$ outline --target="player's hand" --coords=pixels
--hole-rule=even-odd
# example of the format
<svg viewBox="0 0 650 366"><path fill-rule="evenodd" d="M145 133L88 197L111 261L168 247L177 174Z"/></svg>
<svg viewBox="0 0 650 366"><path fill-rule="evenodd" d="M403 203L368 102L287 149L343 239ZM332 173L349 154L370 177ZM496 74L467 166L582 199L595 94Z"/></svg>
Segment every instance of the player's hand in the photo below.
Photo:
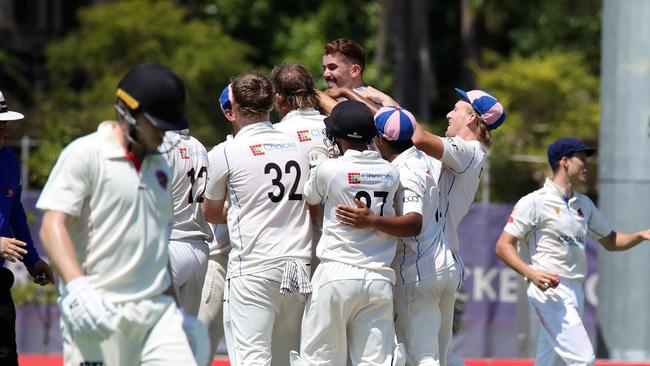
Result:
<svg viewBox="0 0 650 366"><path fill-rule="evenodd" d="M182 311L178 310L182 318L183 330L185 333L195 358L197 365L202 366L208 365L209 361L210 350L209 335L206 327L197 317L187 314Z"/></svg>
<svg viewBox="0 0 650 366"><path fill-rule="evenodd" d="M351 92L353 92L352 89L345 87L332 87L324 91L325 94L330 97L334 99L337 99L343 97L350 99L349 97Z"/></svg>
<svg viewBox="0 0 650 366"><path fill-rule="evenodd" d="M16 260L22 261L24 256L29 252L24 248L27 244L24 242L14 238L4 237L0 237L0 255L6 260L12 262L16 262Z"/></svg>
<svg viewBox="0 0 650 366"><path fill-rule="evenodd" d="M336 210L336 216L338 221L346 225L361 229L373 227L377 216L369 210L367 206L357 198L355 198L355 203L356 207L351 207L343 205L337 205Z"/></svg>
<svg viewBox="0 0 650 366"><path fill-rule="evenodd" d="M639 232L640 237L644 240L650 241L650 229L642 231Z"/></svg>
<svg viewBox="0 0 650 366"><path fill-rule="evenodd" d="M399 106L399 104L392 98L386 94L376 89L371 86L367 86L366 90L359 94L362 96L372 101L373 102L383 106Z"/></svg>
<svg viewBox="0 0 650 366"><path fill-rule="evenodd" d="M54 283L54 276L51 267L47 263L40 259L39 259L29 271L30 274L33 278L33 282L42 286Z"/></svg>
<svg viewBox="0 0 650 366"><path fill-rule="evenodd" d="M95 338L101 341L108 338L118 328L113 320L118 312L115 306L97 292L90 283L87 277L82 276L74 279L67 284L66 289L60 303L63 318L69 325L75 337L79 336Z"/></svg>
<svg viewBox="0 0 650 366"><path fill-rule="evenodd" d="M530 281L541 290L545 291L551 288L555 288L559 285L560 279L558 275L554 273L548 271L540 270L536 270L529 278Z"/></svg>

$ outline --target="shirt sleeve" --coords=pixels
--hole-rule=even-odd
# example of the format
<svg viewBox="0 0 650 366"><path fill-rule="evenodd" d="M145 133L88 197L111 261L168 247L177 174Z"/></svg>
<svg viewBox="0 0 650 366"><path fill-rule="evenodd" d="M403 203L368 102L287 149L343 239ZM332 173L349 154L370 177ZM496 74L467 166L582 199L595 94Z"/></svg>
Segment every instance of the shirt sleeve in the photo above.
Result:
<svg viewBox="0 0 650 366"><path fill-rule="evenodd" d="M225 200L227 189L227 182L230 162L227 149L228 143L225 142L218 145L208 153L209 166L208 171L208 178L205 193L205 198L212 200Z"/></svg>
<svg viewBox="0 0 650 366"><path fill-rule="evenodd" d="M418 178L411 170L402 170L400 173L400 186L396 195L397 200L396 210L396 214L400 216L412 212L422 215L423 213L424 185L420 178Z"/></svg>
<svg viewBox="0 0 650 366"><path fill-rule="evenodd" d="M534 193L528 194L530 195L525 196L518 201L508 219L508 221L504 228L504 231L520 239L522 239L530 232L535 229L536 223L535 217L539 214L535 212Z"/></svg>
<svg viewBox="0 0 650 366"><path fill-rule="evenodd" d="M458 137L446 137L442 139L444 148L442 157L441 158L442 163L456 175L464 173L471 165L474 158L474 147Z"/></svg>
<svg viewBox="0 0 650 366"><path fill-rule="evenodd" d="M323 183L323 171L326 164L322 163L310 169L309 177L304 187L304 193L306 200L309 205L314 205L323 204L325 200L326 188Z"/></svg>
<svg viewBox="0 0 650 366"><path fill-rule="evenodd" d="M74 142L63 150L56 163L37 202L36 208L43 210L58 211L75 217L79 217L85 198L89 195L92 176L90 167L92 156L79 142Z"/></svg>
<svg viewBox="0 0 650 366"><path fill-rule="evenodd" d="M595 240L599 240L609 235L613 231L605 220L598 208L595 206L591 200L588 200L592 207L591 214L588 224L588 235Z"/></svg>

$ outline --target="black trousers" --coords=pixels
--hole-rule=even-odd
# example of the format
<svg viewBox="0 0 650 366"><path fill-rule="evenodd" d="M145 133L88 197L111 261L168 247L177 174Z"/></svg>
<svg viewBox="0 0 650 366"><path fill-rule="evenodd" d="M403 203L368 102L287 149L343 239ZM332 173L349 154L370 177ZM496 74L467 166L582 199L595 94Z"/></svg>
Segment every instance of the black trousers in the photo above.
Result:
<svg viewBox="0 0 650 366"><path fill-rule="evenodd" d="M0 365L7 366L18 366L15 328L16 314L15 308L11 294L11 288L14 282L14 277L12 272L4 267L0 267Z"/></svg>

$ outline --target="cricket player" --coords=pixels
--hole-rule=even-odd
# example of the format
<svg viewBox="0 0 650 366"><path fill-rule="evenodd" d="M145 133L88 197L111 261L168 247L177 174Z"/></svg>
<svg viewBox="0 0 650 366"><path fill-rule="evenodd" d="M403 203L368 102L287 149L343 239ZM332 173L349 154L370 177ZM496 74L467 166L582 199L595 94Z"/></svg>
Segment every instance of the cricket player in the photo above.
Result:
<svg viewBox="0 0 650 366"><path fill-rule="evenodd" d="M319 99L314 82L309 73L302 65L294 64L284 64L274 68L271 77L276 93L275 109L281 118L280 122L275 124L274 128L287 134L297 141L303 153L308 157L310 166L314 166L321 160L327 158L325 142L325 130L324 117L317 109L319 105Z"/></svg>
<svg viewBox="0 0 650 366"><path fill-rule="evenodd" d="M352 365L392 365L395 346L392 287L395 282L395 272L389 266L395 255L397 241L395 237L373 229L351 229L337 220L335 210L338 204L354 205L355 200L362 201L375 215L390 217L395 215L393 204L399 181L399 174L396 168L381 158L378 152L368 150L368 146L377 134L371 112L364 104L354 101L339 102L325 122L328 137L343 155L336 159L325 160L313 169L304 191L308 204L324 204L324 216L323 233L317 246L317 255L321 261L312 278L313 291L303 317L300 353L292 352L292 365L345 365L349 359Z"/></svg>
<svg viewBox="0 0 650 366"><path fill-rule="evenodd" d="M22 262L36 283L43 286L54 282L51 269L47 263L41 260L32 239L29 229L25 212L21 202L21 196L22 190L20 176L20 164L13 150L5 145L8 123L21 120L25 117L21 113L9 110L5 97L0 90L0 173L0 227L0 365L18 366L15 327L16 314L11 291L14 280L13 273L8 269L3 267L5 261L15 262L17 260Z"/></svg>
<svg viewBox="0 0 650 366"><path fill-rule="evenodd" d="M210 353L209 358L211 361L214 357L221 339L224 335L224 331L230 328L223 325L231 322L224 317L223 308L223 298L227 267L229 253L231 249L228 233L228 228L226 224L211 224L214 235L213 241L209 244L209 255L208 266L203 285L201 300L198 317L208 328L210 343ZM222 111L226 119L232 123L235 120L232 111L232 91L231 86L229 83L222 91L219 98L219 103ZM232 135L228 135L227 139L232 139ZM232 344L232 341L226 343Z"/></svg>
<svg viewBox="0 0 650 366"><path fill-rule="evenodd" d="M324 48L322 60L323 76L328 88L339 87L343 87L352 89L361 94L366 89L363 79L363 73L365 69L366 55L364 49L355 41L348 39L337 39L327 43Z"/></svg>
<svg viewBox="0 0 650 366"><path fill-rule="evenodd" d="M412 145L411 139L415 129L415 117L406 110L394 106L381 108L374 117L379 136L375 139L377 148L383 157L400 171L400 185L396 201L396 217L377 216L357 202L357 208L340 205L336 208L337 218L341 223L358 228L370 228L400 237L396 256L392 265L398 277L393 291L394 297L395 324L398 342L404 344L407 365L439 365L440 355L438 333L442 324L441 314L453 313L455 291L460 279L460 271L447 244L446 238L443 234L443 220L438 215L439 192L434 175L436 171L432 160ZM449 342L443 338L443 345Z"/></svg>
<svg viewBox="0 0 650 366"><path fill-rule="evenodd" d="M527 296L540 323L535 366L569 365L574 366L594 365L594 351L583 323L584 295L583 283L587 272L585 238L589 236L598 241L607 251L621 251L629 249L646 240L650 240L650 229L633 233L624 233L612 231L593 202L586 196L576 191L576 186L587 181L587 158L595 153L595 149L574 138L561 138L548 147L548 159L553 171L553 178L547 178L544 187L525 196L518 201L496 245L496 252L505 263L529 281ZM517 251L517 242L530 258L530 263L525 262Z"/></svg>
<svg viewBox="0 0 650 366"><path fill-rule="evenodd" d="M177 292L179 304L186 313L194 316L198 315L202 289L207 271L209 251L208 243L212 242L213 238L212 229L204 217L202 207L207 181L208 156L205 147L195 138L190 136L188 132L168 131L165 138L173 145L165 154L172 171L171 188L174 207L174 218L169 247L169 252L172 281Z"/></svg>
<svg viewBox="0 0 650 366"><path fill-rule="evenodd" d="M456 87L455 91L462 97L455 104L453 110L447 114L448 126L444 138L427 132L418 124L412 140L416 147L441 163L438 186L441 193L439 211L434 214L444 220L444 233L461 271L462 281L462 260L459 255L459 242L457 230L462 219L467 213L474 199L484 167L488 149L492 141L491 131L499 127L506 119L505 109L495 97L481 90L464 91ZM439 338L441 365L455 366L464 364L462 360L451 353L447 356L451 343L453 311L449 313L441 313L442 323ZM449 340L449 345L444 344L445 340Z"/></svg>
<svg viewBox="0 0 650 366"><path fill-rule="evenodd" d="M187 129L184 113L185 91L183 83L170 69L156 63L143 63L130 70L118 84L116 105L117 121L107 121L100 124L96 132L73 141L62 152L37 202L37 208L45 211L40 233L42 241L61 278L59 304L62 315L62 334L65 365L197 365L188 341L200 341L184 331L184 320L189 327L195 327L198 322L182 315L169 293L173 293L168 270L169 237L173 219L170 169L164 157L157 152L165 131ZM198 360L198 365L204 365L208 360Z"/></svg>
<svg viewBox="0 0 650 366"><path fill-rule="evenodd" d="M232 105L234 137L209 151L209 180L204 203L206 218L213 223L223 223L227 221L231 246L227 272L227 281L224 297L224 319L229 316L231 337L228 347L232 365L288 365L289 350L297 348L299 343L300 322L306 295L312 290L309 283L311 247L311 227L308 209L302 191L309 169L308 161L295 140L272 127L269 116L274 100L274 91L270 80L257 72L241 74L232 80ZM227 199L227 215L223 209Z"/></svg>

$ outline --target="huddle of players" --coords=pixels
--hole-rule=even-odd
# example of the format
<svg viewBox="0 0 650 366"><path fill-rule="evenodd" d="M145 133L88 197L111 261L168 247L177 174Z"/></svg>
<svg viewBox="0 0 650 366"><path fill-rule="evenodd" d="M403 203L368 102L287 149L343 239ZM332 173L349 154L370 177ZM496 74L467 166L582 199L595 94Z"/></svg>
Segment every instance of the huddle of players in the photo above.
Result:
<svg viewBox="0 0 650 366"><path fill-rule="evenodd" d="M318 92L308 72L301 65L283 65L274 69L270 79L254 71L234 77L219 98L224 115L232 124L234 134L208 152L189 132L184 113L185 91L182 81L165 66L149 63L138 65L124 76L117 88L116 121L103 122L96 132L72 142L61 155L36 206L45 211L41 239L60 277L65 364L208 364L223 333L232 365L242 365L445 364L463 363L449 354L454 295L462 276L456 227L469 208L477 188L492 130L506 118L501 104L486 92L457 90L461 98L447 117L449 124L445 139L428 133L390 97L363 83L364 51L351 40L335 40L326 45L323 58L326 92ZM272 126L269 116L273 107L283 120Z"/></svg>
<svg viewBox="0 0 650 366"><path fill-rule="evenodd" d="M219 340L224 333L231 364L310 365L376 364L383 365L463 364L461 360L449 355L454 298L462 276L456 228L473 200L490 140L490 130L499 126L506 116L501 105L491 96L481 91L459 92L461 99L448 116L447 139L424 132L413 116L385 94L363 84L362 76L365 59L362 48L351 40L335 40L326 45L323 58L324 78L328 85L326 92L318 92L306 68L292 63L274 68L271 79L254 72L238 75L219 96L222 111L233 127L233 135L207 153L195 139L185 137L169 155L175 183L178 177L186 186L174 191L175 202L202 202L203 210L191 209L195 222L190 224L175 203L176 215L170 250L172 273L182 307L209 326L212 359ZM209 249L202 245L208 238L203 219L213 223L215 237ZM273 126L268 115L274 107L282 120ZM197 164L191 167L177 164L183 160Z"/></svg>

